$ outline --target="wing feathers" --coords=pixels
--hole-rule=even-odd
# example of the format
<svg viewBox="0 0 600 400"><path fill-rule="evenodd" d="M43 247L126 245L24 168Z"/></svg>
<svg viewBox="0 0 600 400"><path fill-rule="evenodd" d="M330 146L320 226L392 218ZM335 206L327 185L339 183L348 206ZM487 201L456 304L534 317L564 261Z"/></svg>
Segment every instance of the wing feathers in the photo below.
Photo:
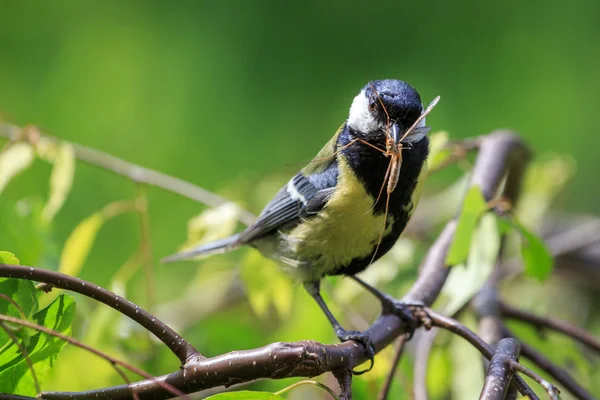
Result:
<svg viewBox="0 0 600 400"><path fill-rule="evenodd" d="M254 224L247 228L241 235L241 241L248 242L252 240L279 228L280 226L298 219L302 208L306 205L307 201L317 193L317 189L314 186L302 173L298 173L283 187L267 205L257 219Z"/></svg>

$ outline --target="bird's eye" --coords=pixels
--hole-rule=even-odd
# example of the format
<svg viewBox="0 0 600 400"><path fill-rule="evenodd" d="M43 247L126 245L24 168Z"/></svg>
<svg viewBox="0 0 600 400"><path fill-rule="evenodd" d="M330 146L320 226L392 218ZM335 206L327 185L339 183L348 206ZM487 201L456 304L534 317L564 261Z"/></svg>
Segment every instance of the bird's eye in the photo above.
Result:
<svg viewBox="0 0 600 400"><path fill-rule="evenodd" d="M375 100L371 100L369 103L369 109L371 112L375 111L376 107L376 102Z"/></svg>

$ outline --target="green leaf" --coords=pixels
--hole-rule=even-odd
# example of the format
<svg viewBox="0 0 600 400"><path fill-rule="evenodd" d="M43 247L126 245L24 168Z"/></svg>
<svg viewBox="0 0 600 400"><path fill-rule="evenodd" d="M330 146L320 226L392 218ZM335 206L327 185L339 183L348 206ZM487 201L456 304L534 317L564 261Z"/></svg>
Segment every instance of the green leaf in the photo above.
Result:
<svg viewBox="0 0 600 400"><path fill-rule="evenodd" d="M521 254L524 264L524 269L525 275L535 278L542 281L549 277L553 269L554 261L552 256L542 239L530 231L525 227L515 220L513 222L521 235L522 239L521 246Z"/></svg>
<svg viewBox="0 0 600 400"><path fill-rule="evenodd" d="M19 259L12 253L5 251L0 251L0 263L4 264L8 264L19 265L20 263Z"/></svg>
<svg viewBox="0 0 600 400"><path fill-rule="evenodd" d="M257 316L266 318L271 304L274 306L280 317L286 316L290 314L292 303L292 299L294 291L292 283L289 278L274 261L265 258L257 251L249 251L247 257L242 261L240 275L246 287L248 297L250 304ZM267 286L264 282L268 282Z"/></svg>
<svg viewBox="0 0 600 400"><path fill-rule="evenodd" d="M451 151L445 147L449 140L449 136L447 132L441 131L430 135L430 151L428 159L428 168L431 170L435 170L446 161L447 158L451 156Z"/></svg>
<svg viewBox="0 0 600 400"><path fill-rule="evenodd" d="M56 268L57 250L54 238L49 225L42 222L40 214L41 206L39 202L26 199L21 200L16 204L11 202L4 196L0 196L0 242L3 249L8 249L15 254L19 255L20 264L31 265L52 269Z"/></svg>
<svg viewBox="0 0 600 400"><path fill-rule="evenodd" d="M30 166L34 159L35 152L33 148L30 144L23 142L13 144L0 153L0 194L12 178Z"/></svg>
<svg viewBox="0 0 600 400"><path fill-rule="evenodd" d="M189 249L204 243L208 243L232 235L236 229L242 209L239 205L229 202L213 208L208 209L192 218L188 222L188 235L186 243L181 248L181 250ZM201 256L197 259L205 258Z"/></svg>
<svg viewBox="0 0 600 400"><path fill-rule="evenodd" d="M267 392L241 391L237 391L231 392L222 393L208 397L206 400L285 400L285 398L275 394Z"/></svg>
<svg viewBox="0 0 600 400"><path fill-rule="evenodd" d="M484 382L484 371L482 367L482 357L478 350L468 342L462 338L455 335L451 338L449 351L451 359L452 382L450 388L450 392L444 395L453 399L478 399L481 391L481 383ZM477 332L477 322L472 314L468 313L464 313L460 320L466 327Z"/></svg>
<svg viewBox="0 0 600 400"><path fill-rule="evenodd" d="M0 314L11 316L17 318L30 318L38 309L37 291L31 281L18 279L0 278L0 294L9 298L0 297ZM10 336L4 330L0 329L0 356L9 347L13 344ZM14 326L18 334L26 338L29 336L22 327ZM12 300L18 307L10 301L8 299Z"/></svg>
<svg viewBox="0 0 600 400"><path fill-rule="evenodd" d="M490 276L498 257L500 246L500 235L498 227L496 215L489 212L481 217L479 225L476 230L472 240L466 265L458 265L452 268L447 282L441 292L449 297L449 301L444 310L445 315L452 315L466 304L480 289Z"/></svg>
<svg viewBox="0 0 600 400"><path fill-rule="evenodd" d="M449 250L446 260L447 265L452 266L464 263L469 253L472 235L482 214L487 210L487 204L479 187L473 185L467 193L464 201L462 210L458 220L456 231L453 242Z"/></svg>
<svg viewBox="0 0 600 400"><path fill-rule="evenodd" d="M90 252L99 230L105 224L106 219L102 212L97 212L82 221L73 231L65 243L61 254L60 261L59 272L76 277L80 272Z"/></svg>
<svg viewBox="0 0 600 400"><path fill-rule="evenodd" d="M62 206L72 186L75 170L75 153L72 145L66 142L62 142L58 147L50 179L50 195L48 201L43 210L42 215L45 221L51 221Z"/></svg>
<svg viewBox="0 0 600 400"><path fill-rule="evenodd" d="M452 374L452 362L450 349L446 346L440 346L432 348L427 368L427 388L432 399L442 399L449 394L451 390Z"/></svg>
<svg viewBox="0 0 600 400"><path fill-rule="evenodd" d="M17 393L21 395L31 396L36 395L34 381L27 362L16 345L12 345L0 352L0 392L11 393ZM48 372L55 362L59 353L66 343L62 340L53 336L39 332L34 335L24 344L28 353L41 386L48 377ZM73 297L66 295L60 295L50 305L33 316L33 322L66 335L70 335L72 319L75 313L75 303Z"/></svg>
<svg viewBox="0 0 600 400"><path fill-rule="evenodd" d="M519 200L519 205L515 211L519 221L527 226L540 226L544 217L555 200L557 195L563 191L565 186L571 179L575 171L575 162L571 157L555 154L544 154L535 158L538 160L528 167L523 186L522 194Z"/></svg>

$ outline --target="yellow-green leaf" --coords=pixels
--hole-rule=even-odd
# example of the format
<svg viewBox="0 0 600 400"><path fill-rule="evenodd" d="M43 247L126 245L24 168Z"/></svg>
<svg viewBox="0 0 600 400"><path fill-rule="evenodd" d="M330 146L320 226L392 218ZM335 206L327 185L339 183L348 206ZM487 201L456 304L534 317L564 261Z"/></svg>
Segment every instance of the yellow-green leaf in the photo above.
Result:
<svg viewBox="0 0 600 400"><path fill-rule="evenodd" d="M206 243L226 237L234 233L238 223L240 214L242 210L236 203L226 203L220 206L206 210L188 221L188 238L186 243L182 246L182 250L191 248L203 243Z"/></svg>
<svg viewBox="0 0 600 400"><path fill-rule="evenodd" d="M451 155L451 151L446 148L446 146L449 140L449 136L447 132L441 131L434 134L430 135L430 151L428 159L428 168L431 170L436 170L439 166L443 164L447 158Z"/></svg>
<svg viewBox="0 0 600 400"><path fill-rule="evenodd" d="M248 297L250 304L257 316L266 318L270 305L274 306L279 316L287 316L291 311L293 292L294 294L292 283L289 278L281 269L276 262L265 258L257 251L249 251L247 257L242 261L240 273L242 279L246 287Z"/></svg>
<svg viewBox="0 0 600 400"><path fill-rule="evenodd" d="M516 210L516 215L521 223L531 227L540 225L545 215L555 200L557 195L562 191L575 173L575 162L571 157L554 154L546 154L535 158L538 160L528 167L525 179L523 186L522 195L519 200L519 206Z"/></svg>
<svg viewBox="0 0 600 400"><path fill-rule="evenodd" d="M0 263L5 264L9 264L18 265L20 264L20 260L12 253L5 251L0 251Z"/></svg>
<svg viewBox="0 0 600 400"><path fill-rule="evenodd" d="M42 215L45 221L51 221L62 206L72 186L75 169L75 156L73 146L66 142L64 142L59 145L54 162L54 165L50 179L50 195L48 201L43 210Z"/></svg>
<svg viewBox="0 0 600 400"><path fill-rule="evenodd" d="M105 222L106 218L101 211L93 214L81 222L73 231L67 240L61 254L60 261L59 272L73 276L77 276L87 258L95 240L98 232Z"/></svg>
<svg viewBox="0 0 600 400"><path fill-rule="evenodd" d="M530 276L542 281L549 277L553 269L554 261L552 256L542 239L517 222L515 220L514 222L522 237L521 248L521 254L524 264L524 269L525 275Z"/></svg>
<svg viewBox="0 0 600 400"><path fill-rule="evenodd" d="M32 396L37 395L29 364L23 356L18 346L13 345L0 354L0 393L18 393L23 395ZM50 369L55 365L57 357L67 342L54 336L39 332L34 335L29 341L21 343L26 349L37 375L41 385L51 380ZM33 316L33 322L63 334L70 335L72 321L76 307L73 297L65 295L59 295L49 306L38 312Z"/></svg>
<svg viewBox="0 0 600 400"><path fill-rule="evenodd" d="M34 152L33 147L29 144L24 142L20 142L12 145L0 153L0 194L12 178L25 169L30 166L34 159Z"/></svg>
<svg viewBox="0 0 600 400"><path fill-rule="evenodd" d="M447 265L451 266L464 263L468 256L471 243L472 234L476 227L480 217L487 210L487 204L479 187L473 185L467 193L464 201L463 206L458 222L453 242L449 250L446 260Z"/></svg>
<svg viewBox="0 0 600 400"><path fill-rule="evenodd" d="M56 140L48 138L49 137L40 136L36 144L35 148L38 158L47 162L51 163L55 161L58 152L59 144Z"/></svg>
<svg viewBox="0 0 600 400"><path fill-rule="evenodd" d="M480 289L489 277L497 260L500 247L500 235L498 227L496 215L492 213L485 213L481 218L472 240L466 265L458 265L452 268L447 282L441 292L450 299L443 310L446 315L452 315L466 304Z"/></svg>
<svg viewBox="0 0 600 400"><path fill-rule="evenodd" d="M285 398L273 393L265 392L243 391L237 391L231 392L222 393L208 397L206 400L285 400Z"/></svg>

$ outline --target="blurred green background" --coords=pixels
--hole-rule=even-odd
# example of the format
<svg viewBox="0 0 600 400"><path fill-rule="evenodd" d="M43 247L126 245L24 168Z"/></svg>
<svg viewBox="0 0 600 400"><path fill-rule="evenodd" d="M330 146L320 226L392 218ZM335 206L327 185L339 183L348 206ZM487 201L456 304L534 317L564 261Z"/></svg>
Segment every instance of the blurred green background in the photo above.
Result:
<svg viewBox="0 0 600 400"><path fill-rule="evenodd" d="M277 187L276 183L258 200L246 191L265 177L277 174L280 183L314 155L345 118L352 98L369 79L400 78L416 87L426 103L439 94L443 99L427 121L434 130L447 130L452 138L473 136L504 127L517 129L537 152L554 151L572 155L579 169L562 201L568 210L600 213L597 149L600 145L600 121L597 117L600 62L600 2L592 0L560 1L450 2L442 0L423 2L376 1L366 2L330 1L283 2L262 0L258 1L36 1L0 0L0 113L3 119L19 125L36 124L47 132L184 179L242 201L255 213ZM132 183L97 169L78 164L73 191L56 219L53 233L59 248L80 220L112 201L135 195ZM137 216L126 214L105 226L80 276L104 286L139 242ZM186 239L186 221L204 209L196 203L159 190L148 189L154 259L173 252ZM196 265L156 266L158 302L163 302L181 295L181 286L196 274ZM14 201L32 193L46 195L49 167L39 162L3 194ZM211 353L264 344L264 337L247 329L254 338L233 336ZM143 301L143 276L137 273L130 288L132 300ZM196 344L208 345L212 325L219 336L218 320L194 337ZM239 309L217 318L238 318ZM331 337L325 328L314 339Z"/></svg>

